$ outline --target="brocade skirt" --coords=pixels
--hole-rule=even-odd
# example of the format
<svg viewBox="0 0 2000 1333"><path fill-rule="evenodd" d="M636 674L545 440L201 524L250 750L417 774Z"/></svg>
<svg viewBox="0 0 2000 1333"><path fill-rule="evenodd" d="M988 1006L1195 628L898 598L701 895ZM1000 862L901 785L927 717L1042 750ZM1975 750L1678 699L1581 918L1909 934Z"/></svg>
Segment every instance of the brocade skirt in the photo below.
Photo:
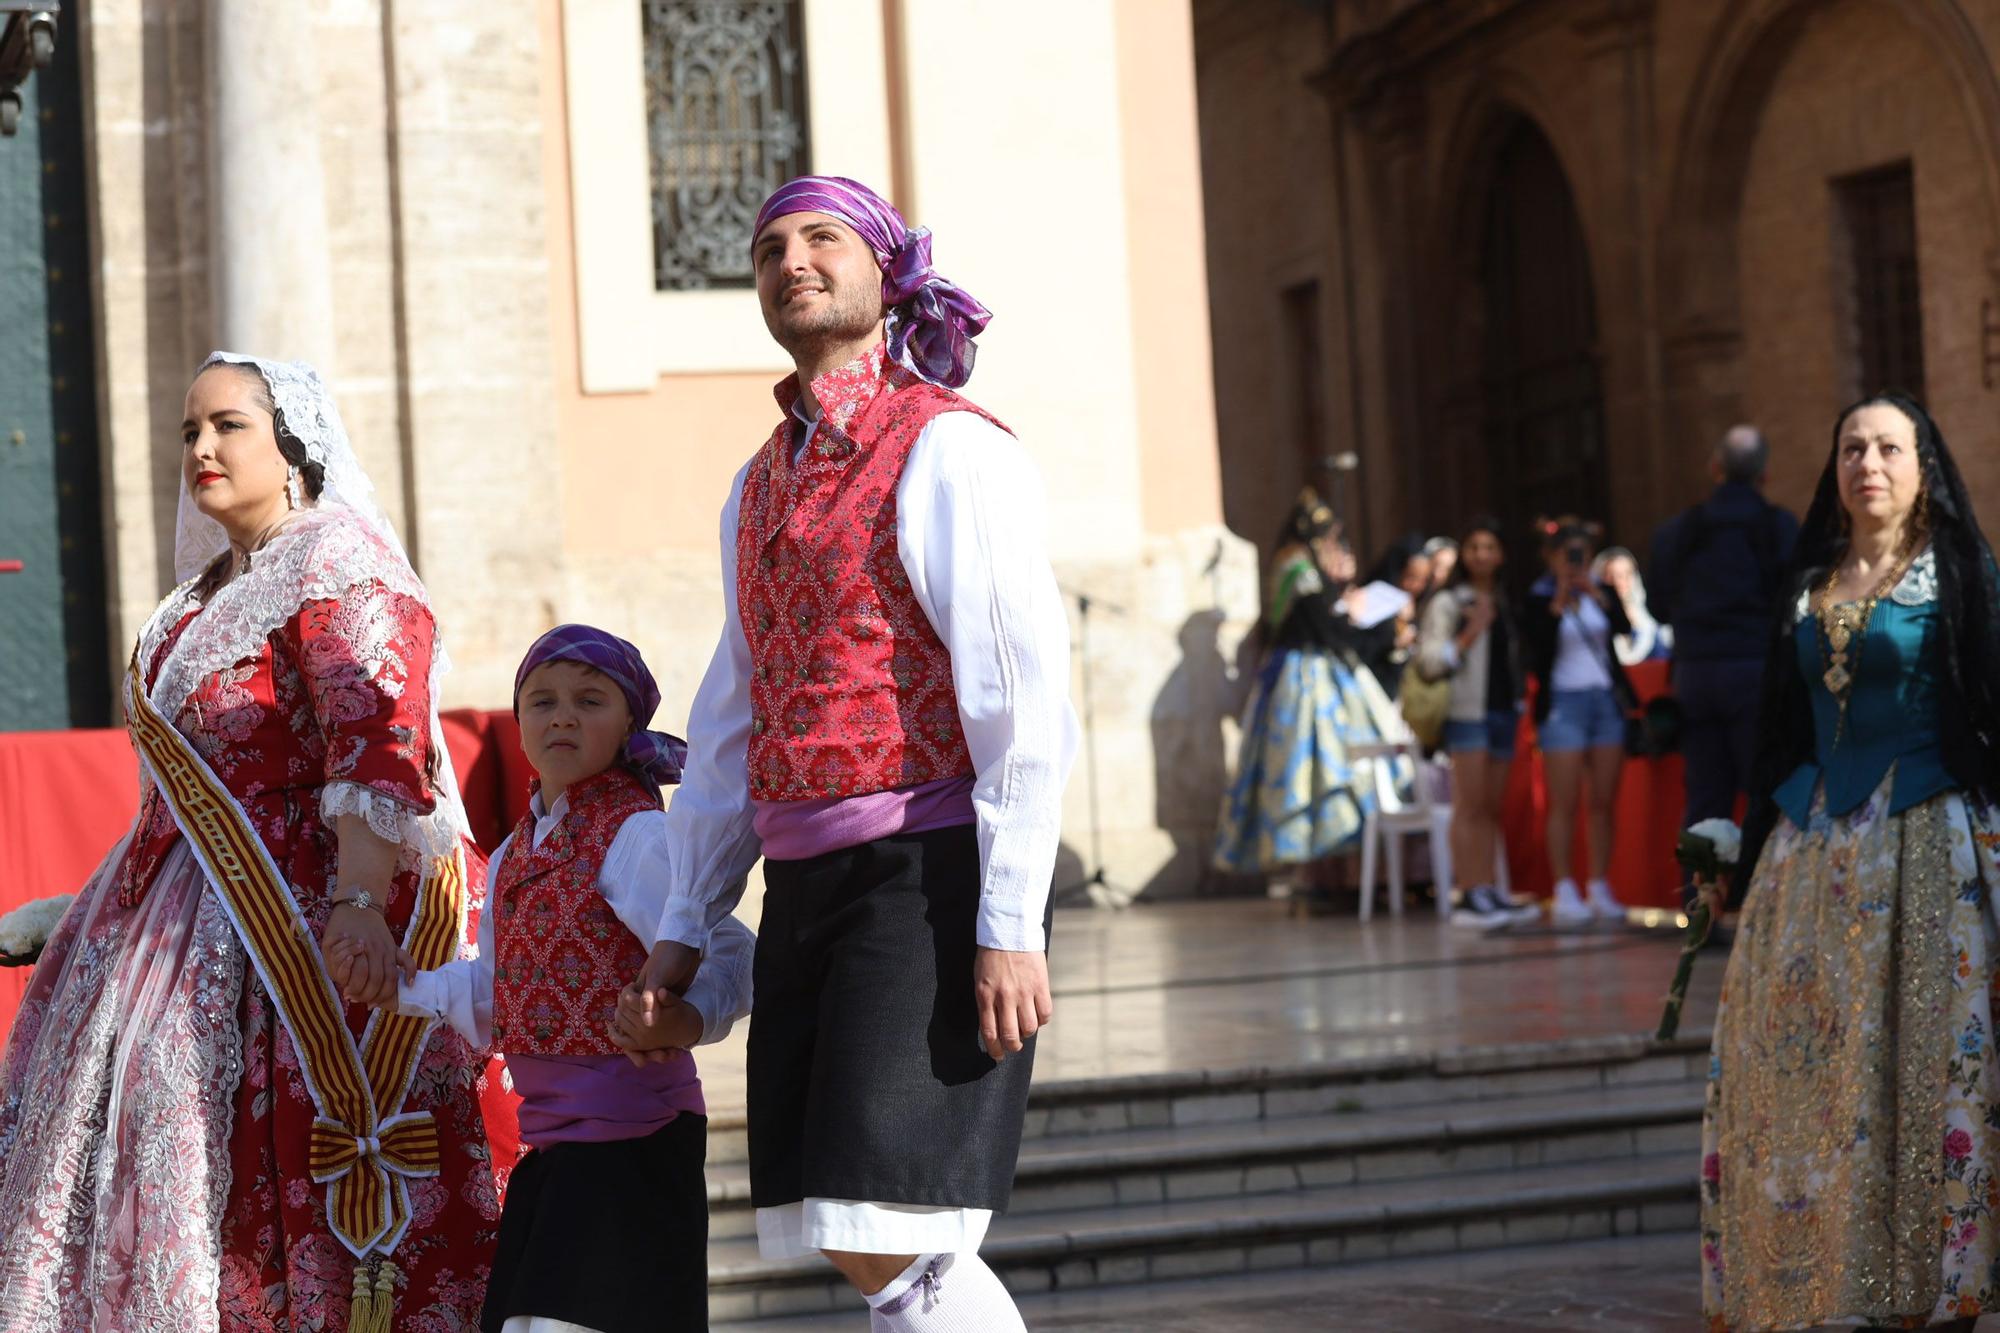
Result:
<svg viewBox="0 0 2000 1333"><path fill-rule="evenodd" d="M1992 891L2000 885L2000 817L1948 792L1892 816L1887 780L1862 807L1843 817L1827 816L1820 796L1806 830L1781 820L1758 864L1727 970L1715 1028L1703 1136L1701 1232L1705 1313L1713 1330L1788 1330L1848 1322L1911 1327L1981 1314L1999 1300L2000 1084L1992 1019L1997 934Z"/></svg>
<svg viewBox="0 0 2000 1333"><path fill-rule="evenodd" d="M1366 668L1353 669L1333 654L1312 649L1273 652L1261 670L1246 712L1237 771L1224 799L1213 858L1217 868L1234 873L1256 873L1307 864L1347 848L1359 836L1365 816L1376 804L1374 760L1350 754L1355 743L1378 741L1397 716L1396 707ZM1398 763L1397 786L1408 785L1407 764Z"/></svg>

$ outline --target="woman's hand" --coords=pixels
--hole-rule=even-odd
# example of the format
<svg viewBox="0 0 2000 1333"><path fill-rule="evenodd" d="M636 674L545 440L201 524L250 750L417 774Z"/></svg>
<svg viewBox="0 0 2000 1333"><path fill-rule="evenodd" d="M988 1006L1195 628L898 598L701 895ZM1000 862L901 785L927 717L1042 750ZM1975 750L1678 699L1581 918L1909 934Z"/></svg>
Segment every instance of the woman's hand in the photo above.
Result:
<svg viewBox="0 0 2000 1333"><path fill-rule="evenodd" d="M395 1003L397 943L381 910L335 903L321 938L329 976L348 1001L377 1007ZM337 898L354 889L367 889L376 905L385 904L396 866L399 845L376 834L359 814L342 814L336 822Z"/></svg>
<svg viewBox="0 0 2000 1333"><path fill-rule="evenodd" d="M1394 646L1397 651L1406 652L1413 648L1417 638L1417 627L1406 617L1399 617L1395 623Z"/></svg>
<svg viewBox="0 0 2000 1333"><path fill-rule="evenodd" d="M347 1001L377 1007L393 1004L397 1000L398 950L391 930L380 912L344 903L333 906L320 941L330 977Z"/></svg>
<svg viewBox="0 0 2000 1333"><path fill-rule="evenodd" d="M1460 656L1470 651L1472 647L1494 624L1497 614L1492 596L1479 593L1464 609L1460 631L1455 639Z"/></svg>
<svg viewBox="0 0 2000 1333"><path fill-rule="evenodd" d="M1727 907L1727 889L1723 882L1715 878L1697 875L1694 880L1698 900L1709 908L1711 924L1720 924Z"/></svg>

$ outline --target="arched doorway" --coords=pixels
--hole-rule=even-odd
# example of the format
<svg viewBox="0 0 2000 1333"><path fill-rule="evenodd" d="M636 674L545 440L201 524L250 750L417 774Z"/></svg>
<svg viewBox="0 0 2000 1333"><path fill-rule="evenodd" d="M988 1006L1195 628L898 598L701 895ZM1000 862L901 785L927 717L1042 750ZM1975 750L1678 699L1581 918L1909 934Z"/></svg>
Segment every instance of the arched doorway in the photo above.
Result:
<svg viewBox="0 0 2000 1333"><path fill-rule="evenodd" d="M1483 331L1481 355L1481 439L1488 505L1513 533L1525 533L1537 516L1571 513L1602 519L1607 511L1595 306L1587 250L1568 182L1548 139L1527 118L1517 116L1498 137L1483 205L1478 274ZM1516 572L1527 573L1534 561L1515 561Z"/></svg>

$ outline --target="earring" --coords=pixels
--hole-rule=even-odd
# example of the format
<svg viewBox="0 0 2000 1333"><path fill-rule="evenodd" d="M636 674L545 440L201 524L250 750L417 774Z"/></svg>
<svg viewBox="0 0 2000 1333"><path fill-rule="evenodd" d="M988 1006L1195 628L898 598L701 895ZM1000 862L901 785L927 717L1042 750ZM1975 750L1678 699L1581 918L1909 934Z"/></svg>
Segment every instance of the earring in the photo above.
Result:
<svg viewBox="0 0 2000 1333"><path fill-rule="evenodd" d="M300 484L299 473L297 466L290 466L288 470L288 479L285 487L291 509L300 509L304 507L302 491Z"/></svg>

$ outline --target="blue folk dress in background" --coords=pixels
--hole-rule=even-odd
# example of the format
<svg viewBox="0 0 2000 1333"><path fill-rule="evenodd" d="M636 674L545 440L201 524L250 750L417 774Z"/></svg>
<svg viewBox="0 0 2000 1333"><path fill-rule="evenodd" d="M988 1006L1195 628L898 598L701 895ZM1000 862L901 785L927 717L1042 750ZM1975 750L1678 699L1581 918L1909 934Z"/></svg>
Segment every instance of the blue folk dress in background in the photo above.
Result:
<svg viewBox="0 0 2000 1333"><path fill-rule="evenodd" d="M1375 806L1373 760L1352 756L1350 747L1401 731L1400 717L1378 680L1342 646L1345 625L1328 584L1309 552L1301 547L1280 554L1264 624L1269 645L1246 710L1236 777L1225 795L1213 859L1217 868L1234 873L1269 873L1297 868L1347 848L1358 840L1364 817ZM1398 786L1408 786L1409 773L1398 771Z"/></svg>
<svg viewBox="0 0 2000 1333"><path fill-rule="evenodd" d="M1927 551L1877 606L1847 660L1853 676L1845 718L1825 681L1831 645L1803 595L1793 637L1814 713L1815 753L1777 789L1781 817L1752 875L1715 1027L1701 1169L1704 1306L1713 1326L1736 1330L1792 1329L1839 1323L1943 1322L1990 1310L2000 1298L2000 1063L1996 1063L1992 1006L1997 937L1992 891L2000 885L2000 814L1968 799L1946 772L1940 747L1939 671L1943 668L1935 558Z"/></svg>

